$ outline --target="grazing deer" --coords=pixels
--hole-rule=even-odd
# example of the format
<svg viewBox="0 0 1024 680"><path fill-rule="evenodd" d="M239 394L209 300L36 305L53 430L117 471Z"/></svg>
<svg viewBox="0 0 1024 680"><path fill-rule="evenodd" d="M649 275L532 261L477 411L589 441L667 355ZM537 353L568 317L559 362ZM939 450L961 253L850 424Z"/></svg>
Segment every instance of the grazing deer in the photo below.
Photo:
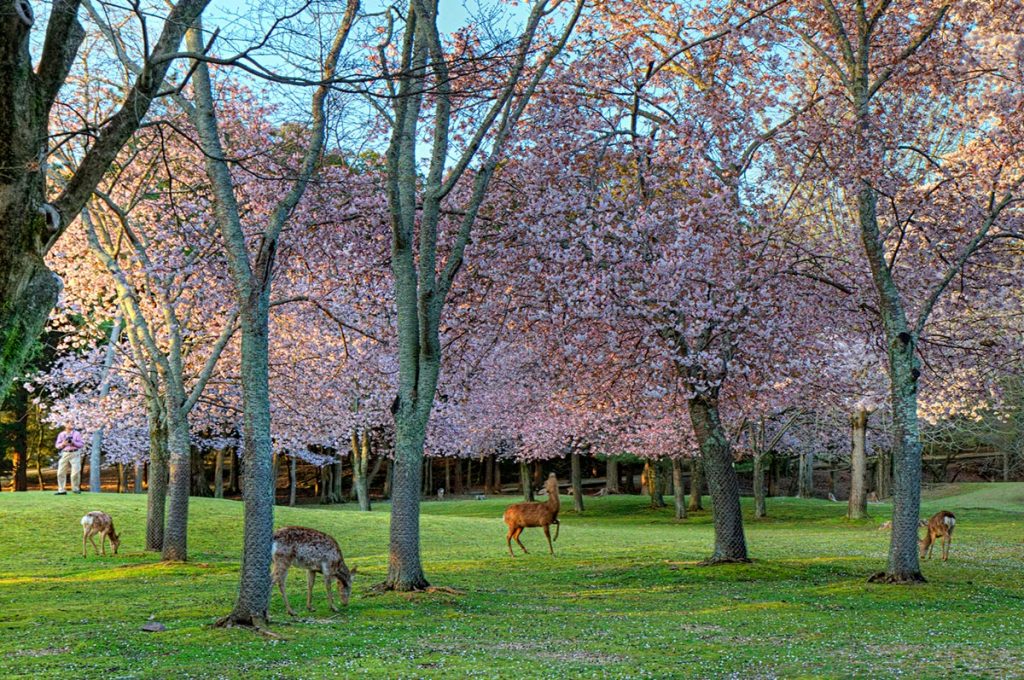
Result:
<svg viewBox="0 0 1024 680"><path fill-rule="evenodd" d="M555 541L558 537L560 525L558 518L560 506L559 489L556 475L552 472L546 480L545 486L548 496L547 500L543 502L524 502L513 504L506 509L503 519L508 527L507 543L510 554L514 558L514 554L511 543L514 538L525 554L529 552L519 539L522 532L526 527L542 527L547 538L550 554L554 555L549 527L553 524L556 526Z"/></svg>
<svg viewBox="0 0 1024 680"><path fill-rule="evenodd" d="M111 517L106 513L99 511L92 511L83 516L80 521L83 528L83 557L87 557L86 540L90 541L97 555L100 551L95 544L94 535L101 535L102 554L106 555L105 545L108 537L113 548L113 553L117 554L120 542L120 537L116 532Z"/></svg>
<svg viewBox="0 0 1024 680"><path fill-rule="evenodd" d="M931 517L926 526L926 536L920 541L921 559L930 558L936 542L941 536L942 540L942 560L946 561L948 557L948 551L952 538L952 534L956 524L955 516L950 511L940 511Z"/></svg>
<svg viewBox="0 0 1024 680"><path fill-rule="evenodd" d="M316 573L321 573L324 578L326 593L331 610L337 612L331 593L331 582L336 579L339 583L338 590L342 605L348 606L353 576L356 572L356 568L349 570L345 563L340 549L336 541L330 536L322 532L306 527L289 526L277 530L273 536L272 552L273 562L272 580L277 583L289 614L295 616L286 593L285 584L288 571L292 564L307 570L307 596L306 609L312 611L312 592Z"/></svg>

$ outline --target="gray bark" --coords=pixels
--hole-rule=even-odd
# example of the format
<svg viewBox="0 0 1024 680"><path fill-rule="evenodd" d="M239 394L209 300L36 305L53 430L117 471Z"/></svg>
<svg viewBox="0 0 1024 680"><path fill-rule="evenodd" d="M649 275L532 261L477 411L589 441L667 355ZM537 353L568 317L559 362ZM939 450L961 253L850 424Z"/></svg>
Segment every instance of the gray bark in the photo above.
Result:
<svg viewBox="0 0 1024 680"><path fill-rule="evenodd" d="M146 550L162 552L164 540L166 501L168 477L167 446L167 430L162 410L158 403L151 403L149 410L149 429L150 441L149 456L146 537Z"/></svg>
<svg viewBox="0 0 1024 680"><path fill-rule="evenodd" d="M362 440L354 429L351 436L351 442L353 473L353 484L360 511L371 512L371 505L369 491L369 460L371 449L370 435L368 431L363 433Z"/></svg>
<svg viewBox="0 0 1024 680"><path fill-rule="evenodd" d="M535 501L534 491L531 478L529 463L524 460L520 460L520 478L524 501L531 502Z"/></svg>
<svg viewBox="0 0 1024 680"><path fill-rule="evenodd" d="M813 451L809 451L800 455L798 477L798 492L797 494L799 498L814 498L814 480L813 476L814 462L814 455Z"/></svg>
<svg viewBox="0 0 1024 680"><path fill-rule="evenodd" d="M685 493L684 475L683 470L682 460L678 458L672 458L673 491L675 507L675 519L680 520L687 518L687 507Z"/></svg>
<svg viewBox="0 0 1024 680"><path fill-rule="evenodd" d="M752 461L753 463L753 492L755 503L755 509L754 514L755 518L763 518L767 516L765 492L765 474L763 466L764 454L762 451L754 454Z"/></svg>
<svg viewBox="0 0 1024 680"><path fill-rule="evenodd" d="M139 494L143 493L145 464L138 460L136 460L134 464L135 475L133 487L134 493Z"/></svg>
<svg viewBox="0 0 1024 680"><path fill-rule="evenodd" d="M702 497L704 482L704 472L702 459L698 456L695 456L690 459L690 491L689 512L703 510Z"/></svg>
<svg viewBox="0 0 1024 680"><path fill-rule="evenodd" d="M289 458L289 498L288 505L294 507L296 502L297 482L297 458L292 454Z"/></svg>
<svg viewBox="0 0 1024 680"><path fill-rule="evenodd" d="M109 336L109 340L104 357L104 361L100 379L99 398L105 398L109 393L110 385L108 377L116 355L116 345L121 333L121 327L122 321L119 315L115 321ZM93 433L91 440L89 484L90 492L95 493L101 492L101 476L103 427L98 427Z"/></svg>
<svg viewBox="0 0 1024 680"><path fill-rule="evenodd" d="M749 562L745 540L739 494L739 484L728 439L719 417L717 404L714 398L709 396L697 396L689 401L690 415L696 437L700 446L704 469L711 498L715 533L715 550L706 563L735 562Z"/></svg>
<svg viewBox="0 0 1024 680"><path fill-rule="evenodd" d="M166 400L165 411L168 415L168 464L169 470L167 511L162 554L162 559L166 561L186 561L187 555L188 512L192 478L192 465L189 426L187 418L181 411L181 404L184 400L183 394L172 394Z"/></svg>
<svg viewBox="0 0 1024 680"><path fill-rule="evenodd" d="M867 469L866 446L866 434L869 412L863 409L859 409L851 415L852 444L851 457L851 482L847 517L851 519L862 519L868 517L867 506Z"/></svg>
<svg viewBox="0 0 1024 680"><path fill-rule="evenodd" d="M224 459L225 449L221 447L216 450L215 455L214 480L214 497L218 499L222 499L224 495Z"/></svg>
<svg viewBox="0 0 1024 680"><path fill-rule="evenodd" d="M606 466L606 489L608 494L616 494L620 493L619 474L619 467L617 458L608 456Z"/></svg>

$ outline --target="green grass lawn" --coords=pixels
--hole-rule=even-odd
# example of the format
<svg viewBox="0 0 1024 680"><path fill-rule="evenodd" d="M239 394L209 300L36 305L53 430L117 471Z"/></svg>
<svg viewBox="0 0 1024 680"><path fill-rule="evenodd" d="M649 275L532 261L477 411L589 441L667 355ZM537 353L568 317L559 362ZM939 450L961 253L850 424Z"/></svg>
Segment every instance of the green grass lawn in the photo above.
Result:
<svg viewBox="0 0 1024 680"><path fill-rule="evenodd" d="M277 509L277 525L302 524L336 536L350 566L359 566L350 607L332 615L318 579L312 615L290 620L276 591L271 603L272 624L283 640L270 640L242 630L217 630L210 624L230 609L237 586L242 510L239 502L192 499L189 564L163 564L144 550L144 496L119 495L57 497L39 493L0 493L0 676L73 677L511 677L894 677L1024 677L1024 484L948 486L926 500L924 512L951 509L959 518L949 563L925 562L926 585L908 587L869 585L866 577L884 566L889 534L874 528L889 515L888 505L871 506L872 521L852 524L842 519L845 504L769 498L770 519L746 522L753 565L697 567L712 545L709 511L678 524L667 510L651 511L642 496L588 498L585 514L564 511L554 559L545 553L543 534L535 528L523 533L530 555L510 558L505 551L502 509L512 498L424 503L422 539L426 571L433 584L455 587L466 594L370 595L367 591L385 575L388 514L384 505L365 515L352 506ZM110 512L124 537L119 556L81 558L80 516L93 508ZM294 607L303 614L304 574L294 569L288 584ZM151 616L168 626L161 634L139 631Z"/></svg>

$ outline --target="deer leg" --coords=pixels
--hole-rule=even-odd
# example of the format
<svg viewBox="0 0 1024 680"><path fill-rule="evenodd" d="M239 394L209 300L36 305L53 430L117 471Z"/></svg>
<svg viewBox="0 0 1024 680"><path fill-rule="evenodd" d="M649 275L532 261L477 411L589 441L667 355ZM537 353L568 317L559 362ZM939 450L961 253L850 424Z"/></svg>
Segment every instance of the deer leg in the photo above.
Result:
<svg viewBox="0 0 1024 680"><path fill-rule="evenodd" d="M94 536L96 535L94 534L90 534L89 536L89 540L92 545L94 548L94 554L99 554L99 550L96 545Z"/></svg>
<svg viewBox="0 0 1024 680"><path fill-rule="evenodd" d="M105 557L106 555L106 549L105 549L108 536L106 533L102 533L104 534L101 534L101 543L102 553Z"/></svg>
<svg viewBox="0 0 1024 680"><path fill-rule="evenodd" d="M547 539L549 546L550 555L554 556L552 541L550 533L549 525L544 525L543 530Z"/></svg>
<svg viewBox="0 0 1024 680"><path fill-rule="evenodd" d="M329 564L325 563L322 565L324 577L325 589L330 608L334 613L339 611L333 600L331 589L331 584L332 578Z"/></svg>
<svg viewBox="0 0 1024 680"><path fill-rule="evenodd" d="M307 595L306 608L309 612L313 610L312 601L312 592L314 585L316 572L312 570L307 570Z"/></svg>
<svg viewBox="0 0 1024 680"><path fill-rule="evenodd" d="M516 531L514 538L525 554L528 554L528 551L525 546L520 540L520 536L524 528L519 526Z"/></svg>
<svg viewBox="0 0 1024 680"><path fill-rule="evenodd" d="M949 546L951 543L951 537L948 533L947 535L943 537L942 556L942 561L947 561L948 555Z"/></svg>
<svg viewBox="0 0 1024 680"><path fill-rule="evenodd" d="M87 537L87 531L83 531L82 548L82 552L83 558L87 556L87 549L86 545Z"/></svg>
<svg viewBox="0 0 1024 680"><path fill-rule="evenodd" d="M290 605L286 592L285 582L287 577L288 565L283 563L279 563L275 561L273 567L273 575L272 580L277 583L288 613L291 617L296 615Z"/></svg>
<svg viewBox="0 0 1024 680"><path fill-rule="evenodd" d="M512 538L514 533L514 529L509 528L507 535L507 545L510 556L514 557L514 553L511 544Z"/></svg>

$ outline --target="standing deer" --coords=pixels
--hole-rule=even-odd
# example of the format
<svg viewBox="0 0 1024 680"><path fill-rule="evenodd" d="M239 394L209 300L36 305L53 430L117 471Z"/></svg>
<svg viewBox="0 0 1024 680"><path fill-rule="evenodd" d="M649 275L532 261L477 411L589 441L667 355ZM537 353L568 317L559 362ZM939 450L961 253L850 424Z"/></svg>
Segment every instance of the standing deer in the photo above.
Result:
<svg viewBox="0 0 1024 680"><path fill-rule="evenodd" d="M100 552L95 543L94 536L98 534L101 535L102 554L106 556L106 540L109 538L114 554L117 554L120 542L120 537L116 532L111 517L106 513L99 511L92 511L83 516L80 521L83 528L83 557L87 557L86 541L89 540L92 544L97 555Z"/></svg>
<svg viewBox="0 0 1024 680"><path fill-rule="evenodd" d="M295 616L286 593L285 584L288 571L293 562L299 567L307 570L307 596L306 609L312 611L312 592L316 573L320 573L324 576L325 589L331 610L335 612L339 611L333 600L331 590L331 582L336 579L339 583L338 590L342 605L348 606L351 591L352 577L356 572L356 567L349 570L345 563L340 549L336 541L330 536L322 532L306 527L290 526L279 529L274 533L272 548L273 565L272 580L277 583L289 614Z"/></svg>
<svg viewBox="0 0 1024 680"><path fill-rule="evenodd" d="M543 502L521 502L509 506L504 513L503 519L508 527L507 542L510 555L515 557L511 544L514 538L525 554L529 552L519 539L522 532L526 527L542 527L547 538L551 555L554 555L549 527L553 524L556 526L555 541L558 537L560 525L558 518L560 506L559 489L556 475L552 472L546 480L545 486L548 496L547 500Z"/></svg>
<svg viewBox="0 0 1024 680"><path fill-rule="evenodd" d="M921 558L930 558L936 542L941 537L943 542L942 549L942 560L946 561L948 557L948 552L956 522L955 516L950 511L940 511L931 517L927 524L925 537L920 540Z"/></svg>

